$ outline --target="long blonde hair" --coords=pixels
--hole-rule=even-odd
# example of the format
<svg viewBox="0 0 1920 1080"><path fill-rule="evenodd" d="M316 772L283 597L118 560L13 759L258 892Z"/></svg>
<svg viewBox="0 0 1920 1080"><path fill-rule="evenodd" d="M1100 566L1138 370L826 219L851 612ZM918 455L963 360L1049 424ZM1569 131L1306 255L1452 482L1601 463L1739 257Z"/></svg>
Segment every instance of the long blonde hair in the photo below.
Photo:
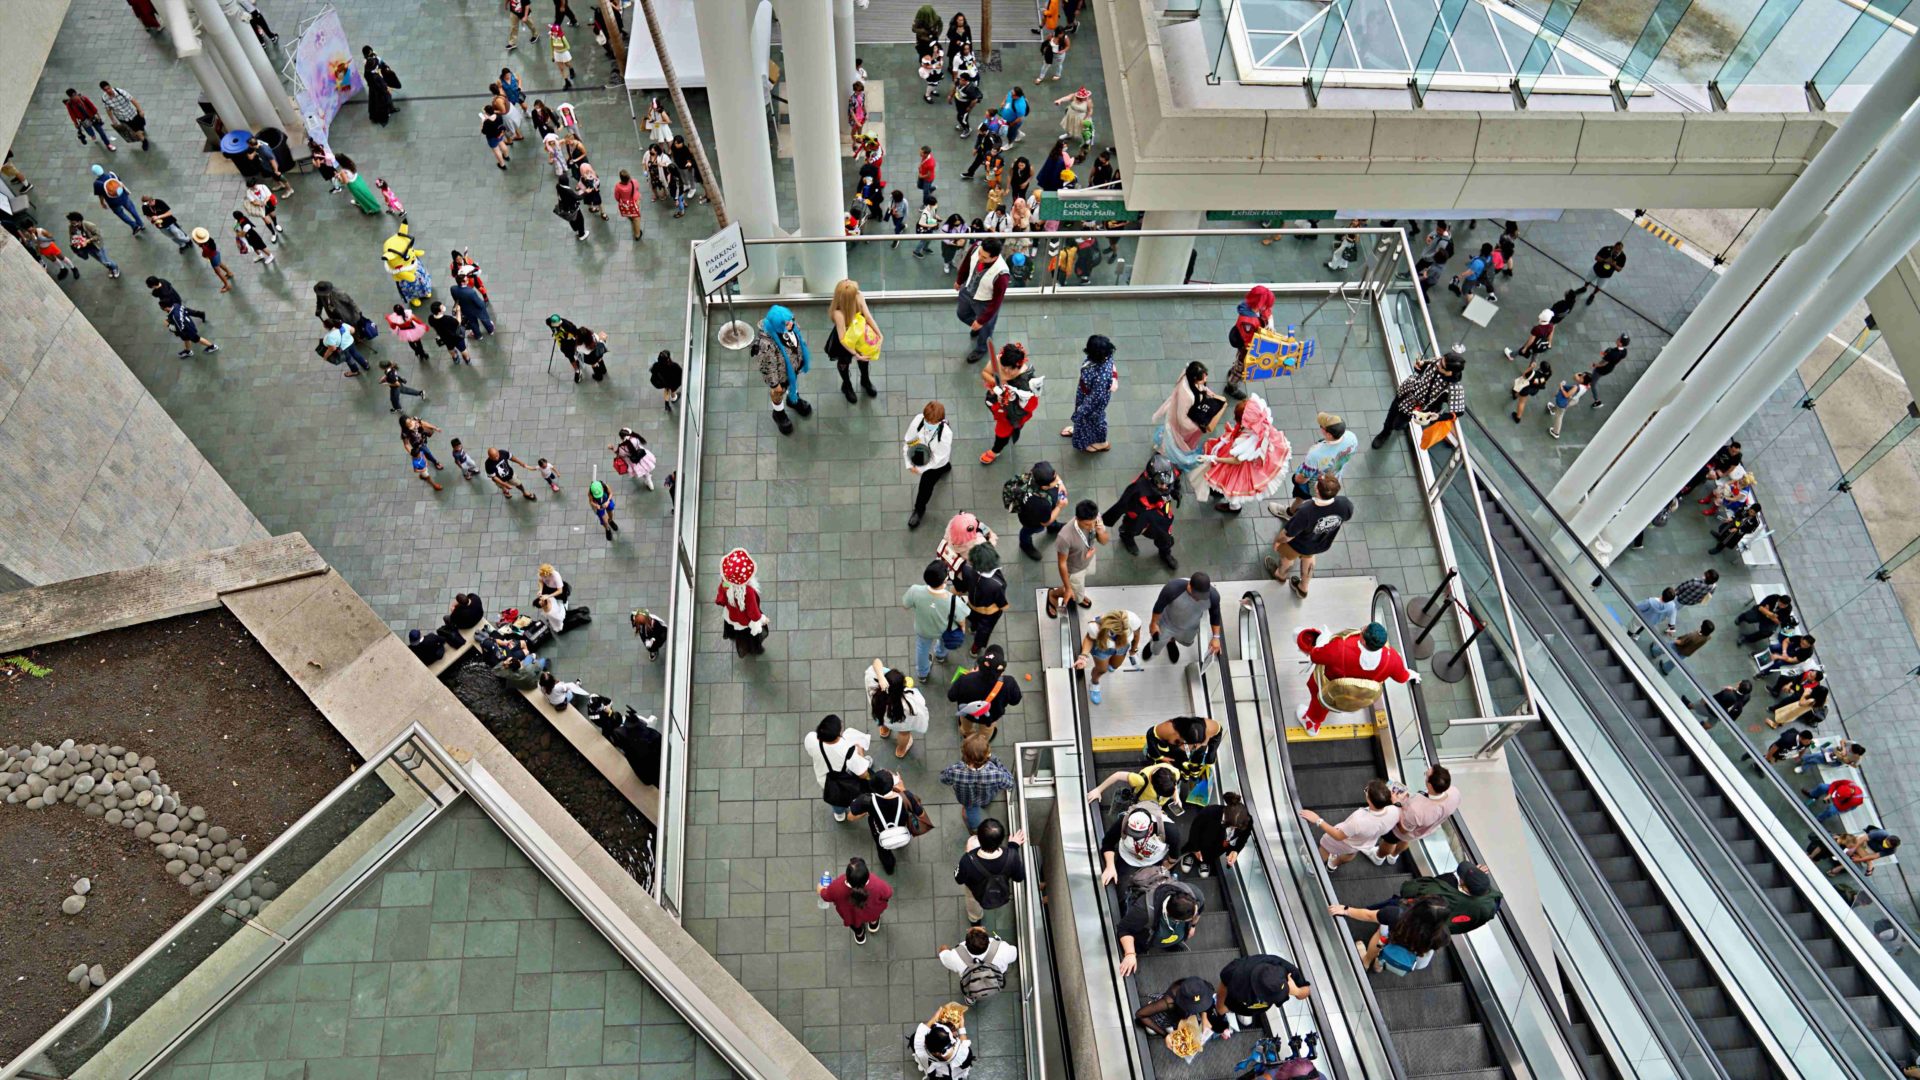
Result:
<svg viewBox="0 0 1920 1080"><path fill-rule="evenodd" d="M1129 612L1117 609L1101 615L1096 619L1099 632L1095 643L1096 647L1110 648L1125 644L1129 630Z"/></svg>
<svg viewBox="0 0 1920 1080"><path fill-rule="evenodd" d="M851 279L843 279L835 287L829 311L840 315L843 325L851 325L853 318L860 313L863 300L858 283Z"/></svg>

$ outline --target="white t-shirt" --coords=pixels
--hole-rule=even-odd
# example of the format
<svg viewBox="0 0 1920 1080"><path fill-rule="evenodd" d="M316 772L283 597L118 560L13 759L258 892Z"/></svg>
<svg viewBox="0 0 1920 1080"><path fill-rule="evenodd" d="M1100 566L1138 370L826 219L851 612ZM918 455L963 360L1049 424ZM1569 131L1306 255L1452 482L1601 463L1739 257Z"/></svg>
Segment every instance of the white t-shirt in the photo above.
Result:
<svg viewBox="0 0 1920 1080"><path fill-rule="evenodd" d="M532 609L531 616L544 622L554 634L558 634L563 631L567 605L555 594L549 594L548 605L544 608L537 606Z"/></svg>
<svg viewBox="0 0 1920 1080"><path fill-rule="evenodd" d="M975 962L985 962L1003 973L1017 960L1018 948L997 936L991 936L986 953L977 956L969 951L964 941L939 953L938 958L944 967L956 974L962 974Z"/></svg>
<svg viewBox="0 0 1920 1080"><path fill-rule="evenodd" d="M856 775L864 773L872 766L867 752L871 741L869 734L846 728L840 739L822 748L817 732L809 732L803 739L803 748L812 765L818 783L824 788L830 763L834 768L841 768Z"/></svg>
<svg viewBox="0 0 1920 1080"><path fill-rule="evenodd" d="M1348 838L1344 841L1323 834L1320 843L1323 849L1335 855L1354 854L1373 847L1381 837L1394 828L1399 821L1400 811L1399 806L1390 806L1381 811L1362 805L1336 826Z"/></svg>
<svg viewBox="0 0 1920 1080"><path fill-rule="evenodd" d="M903 462L909 466L913 465L908 455L908 446L917 441L923 443L931 454L929 461L922 467L923 471L946 467L950 462L953 443L953 429L945 420L936 425L928 425L923 416L916 416L909 425L902 443Z"/></svg>
<svg viewBox="0 0 1920 1080"><path fill-rule="evenodd" d="M1130 611L1124 611L1126 622L1125 632L1118 640L1106 645L1101 645L1101 632L1098 617L1091 617L1087 620L1084 631L1086 637L1094 640L1094 648L1110 648L1124 650L1128 648L1133 638L1142 628L1142 620L1138 615Z"/></svg>

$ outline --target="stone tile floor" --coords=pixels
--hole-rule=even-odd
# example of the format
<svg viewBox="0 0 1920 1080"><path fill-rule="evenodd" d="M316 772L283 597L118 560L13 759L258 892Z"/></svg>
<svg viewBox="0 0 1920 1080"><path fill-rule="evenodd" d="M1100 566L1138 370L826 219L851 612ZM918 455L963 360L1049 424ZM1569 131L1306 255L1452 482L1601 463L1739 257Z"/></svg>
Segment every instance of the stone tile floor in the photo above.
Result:
<svg viewBox="0 0 1920 1080"><path fill-rule="evenodd" d="M478 808L464 800L447 810L327 920L211 1020L154 1073L163 1080L623 1080L735 1076L723 1061Z"/></svg>

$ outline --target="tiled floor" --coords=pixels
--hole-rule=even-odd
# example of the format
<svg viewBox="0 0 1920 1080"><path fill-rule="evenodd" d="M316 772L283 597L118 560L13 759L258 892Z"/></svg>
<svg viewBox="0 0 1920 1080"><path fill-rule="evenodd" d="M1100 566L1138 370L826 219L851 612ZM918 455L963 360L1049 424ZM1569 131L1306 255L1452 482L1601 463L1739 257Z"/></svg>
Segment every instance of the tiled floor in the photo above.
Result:
<svg viewBox="0 0 1920 1080"><path fill-rule="evenodd" d="M163 1080L616 1080L729 1077L732 1071L478 808L465 800L447 811L285 958L214 1018L155 1074Z"/></svg>

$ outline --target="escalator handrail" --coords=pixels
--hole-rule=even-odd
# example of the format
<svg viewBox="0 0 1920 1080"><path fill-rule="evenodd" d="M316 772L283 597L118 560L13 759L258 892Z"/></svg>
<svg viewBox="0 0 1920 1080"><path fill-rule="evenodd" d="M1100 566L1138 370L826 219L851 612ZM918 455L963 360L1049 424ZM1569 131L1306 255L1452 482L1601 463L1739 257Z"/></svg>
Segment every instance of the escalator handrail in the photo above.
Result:
<svg viewBox="0 0 1920 1080"><path fill-rule="evenodd" d="M1279 865L1263 831L1257 827L1250 830L1250 837L1257 849L1275 897L1289 954L1312 981L1318 976L1309 952L1311 940L1290 909L1280 898ZM1249 788L1245 762L1249 760L1240 723L1231 674L1227 668L1227 659L1223 653L1211 666L1217 670L1222 691L1221 696L1227 715L1225 727L1243 790ZM1331 1075L1337 1078L1360 1074L1346 1071L1335 1039L1323 1037L1334 1030L1321 995L1311 993L1307 1000L1317 1031L1323 1033L1321 1052L1327 1059ZM1238 867L1221 867L1217 868L1224 882L1231 875L1240 889ZM1224 791L1224 785L1216 781L1215 792ZM1204 686L1206 672L1204 666L1199 674Z"/></svg>
<svg viewBox="0 0 1920 1080"><path fill-rule="evenodd" d="M1100 883L1103 870L1100 848L1106 829L1098 804L1087 802L1079 791L1068 793L1069 801L1078 805L1086 819L1100 933L1106 955L1102 971L1111 979L1126 1016L1123 1021L1133 1037L1124 1041L1132 1075L1150 1080L1154 1077L1152 1059L1133 1016L1140 1006L1134 978L1118 974L1119 952L1114 927L1118 912L1109 912L1111 887ZM1081 706L1080 673L1073 662L1078 653L1075 618L1063 617L1059 620L1061 656L1068 682L1068 703L1074 743L1081 757L1083 782L1095 777L1098 771L1092 748L1090 724Z"/></svg>
<svg viewBox="0 0 1920 1080"><path fill-rule="evenodd" d="M1719 1076L1730 1077L1667 975L1648 947L1644 937L1637 931L1626 936L1658 979L1659 987L1686 1025L1696 1045L1707 1051L1704 1055ZM1625 926L1634 927L1631 917L1611 887L1605 887L1607 879L1584 844L1576 842L1574 856L1603 886L1600 890L1612 911ZM1523 752L1508 756L1509 762L1516 762L1542 791L1550 790L1529 754ZM1649 1024L1650 1028L1671 1061L1683 1060L1679 1050L1672 1044L1664 1027L1659 1024ZM1577 839L1580 835L1556 801L1549 797L1543 801L1556 822ZM1531 818L1533 813L1524 800L1519 803L1523 814ZM1662 893L1662 901L1671 907L1673 903ZM1557 858L1550 851L1549 858Z"/></svg>
<svg viewBox="0 0 1920 1080"><path fill-rule="evenodd" d="M1798 934L1786 924L1784 916L1765 897L1765 888L1755 880L1749 866L1731 851L1731 842L1721 835L1646 732L1626 716L1620 702L1608 695L1608 703L1621 717L1632 738L1680 796L1677 800L1695 828L1689 828L1669 819L1674 835L1694 866L1706 867L1696 837L1701 834L1710 836L1734 870L1761 901L1758 905L1728 904L1742 932L1755 944L1755 953L1802 1008L1807 1024L1827 1047L1836 1061L1852 1064L1840 1049L1817 1008L1808 1007L1801 983L1782 976L1772 950L1762 946L1748 920L1755 918L1767 919L1809 969L1821 987L1854 1025L1858 1034L1886 1060L1891 1060L1872 1030L1832 983L1823 965L1811 956ZM1559 656L1570 655L1596 685L1604 689L1609 685L1579 648L1558 650L1555 661L1564 664ZM1654 806L1665 807L1649 786L1647 778L1629 764L1626 771ZM1547 600L1521 575L1519 581L1545 610ZM1747 912L1750 905L1765 909L1757 915ZM1603 729L1616 741L1619 736L1609 729ZM1920 1032L1909 1031L1910 1035L1920 1042Z"/></svg>
<svg viewBox="0 0 1920 1080"><path fill-rule="evenodd" d="M1551 986L1513 912L1504 904L1498 909L1496 920L1513 944L1525 969L1528 980L1552 1001ZM1441 763L1421 683L1412 681L1407 687L1413 707L1422 753L1430 767ZM1396 586L1378 582L1373 597L1370 614L1384 601L1393 618L1392 636L1402 645L1410 639L1402 601ZM1486 860L1461 814L1456 812L1448 817L1442 827L1456 831L1466 858L1475 866L1485 865ZM1570 1049L1576 1045L1570 1022L1559 1008L1548 1008L1562 1044ZM1383 694L1381 702L1387 714L1389 735L1397 741L1390 700ZM1530 700L1538 714L1538 705ZM1424 771L1419 780L1424 784Z"/></svg>
<svg viewBox="0 0 1920 1080"><path fill-rule="evenodd" d="M1294 770L1285 734L1284 716L1278 711L1280 683L1275 666L1264 599L1258 591L1250 590L1243 595L1241 621L1244 656L1249 612L1253 613L1253 632L1259 636L1260 666L1256 673L1263 678L1267 689L1266 700L1275 705L1276 729L1269 740L1266 736L1264 711L1260 715L1262 742L1274 746L1280 769L1268 771L1270 801L1277 809L1283 805L1295 820L1300 820L1304 810L1293 781ZM1384 1051L1394 1080L1408 1077L1358 951L1344 945L1336 950L1346 955L1363 996L1364 1007ZM1311 866L1323 900L1328 904L1339 902L1329 872L1315 847L1310 844L1305 861ZM1347 917L1329 915L1337 924L1345 940L1354 939Z"/></svg>
<svg viewBox="0 0 1920 1080"><path fill-rule="evenodd" d="M1906 946L1920 952L1920 938L1844 853L1832 845L1829 831L1815 820L1798 795L1774 770L1768 767L1762 773L1784 802L1798 810L1798 824L1823 841L1835 863L1844 867L1850 886L1870 896ZM1757 761L1765 760L1761 751L1737 722L1729 716L1683 661L1673 665L1695 692L1688 700L1711 711L1711 715L1738 741L1743 751ZM1547 511L1563 536L1577 541L1577 535L1549 500L1476 418L1469 415L1465 418L1485 436L1476 446L1491 446L1543 509ZM1623 598L1633 595L1580 543L1579 550L1606 585ZM1659 634L1659 629L1649 626L1629 602L1617 617L1630 620L1648 632ZM1516 527L1530 534L1532 530L1521 514L1508 514ZM1637 669L1640 659L1635 649L1632 657L1624 658ZM1537 551L1545 550L1534 535L1531 546ZM1493 491L1495 486L1482 475L1481 482ZM1603 630L1601 636L1612 646L1616 643Z"/></svg>

